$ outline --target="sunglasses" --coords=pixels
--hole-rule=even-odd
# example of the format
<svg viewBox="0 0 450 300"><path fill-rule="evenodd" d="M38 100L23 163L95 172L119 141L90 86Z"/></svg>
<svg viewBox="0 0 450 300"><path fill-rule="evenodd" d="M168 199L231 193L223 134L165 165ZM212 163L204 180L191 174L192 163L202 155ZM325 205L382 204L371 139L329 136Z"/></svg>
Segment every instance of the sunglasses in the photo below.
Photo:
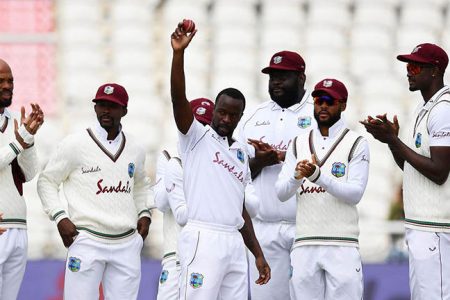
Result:
<svg viewBox="0 0 450 300"><path fill-rule="evenodd" d="M315 104L320 106L324 104L322 103L326 103L328 106L332 106L334 105L338 102L342 102L340 100L336 99L333 98L327 95L321 95L323 96L314 97L314 102Z"/></svg>
<svg viewBox="0 0 450 300"><path fill-rule="evenodd" d="M407 65L406 66L408 75L412 75L413 76L417 75L421 73L423 68L431 68L434 66L428 65L420 65L413 63L407 63Z"/></svg>

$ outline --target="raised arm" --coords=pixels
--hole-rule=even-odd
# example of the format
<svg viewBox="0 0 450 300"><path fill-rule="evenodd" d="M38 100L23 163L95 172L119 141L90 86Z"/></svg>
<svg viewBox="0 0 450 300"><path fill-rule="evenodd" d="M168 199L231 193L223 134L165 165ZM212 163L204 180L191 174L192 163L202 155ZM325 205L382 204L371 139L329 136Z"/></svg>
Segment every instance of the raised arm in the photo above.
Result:
<svg viewBox="0 0 450 300"><path fill-rule="evenodd" d="M171 82L171 94L173 110L176 124L179 131L184 134L187 133L194 119L189 102L186 97L185 77L184 70L184 52L195 35L197 31L195 29L191 34L184 31L182 22L180 22L171 36L171 43L173 52L170 84Z"/></svg>

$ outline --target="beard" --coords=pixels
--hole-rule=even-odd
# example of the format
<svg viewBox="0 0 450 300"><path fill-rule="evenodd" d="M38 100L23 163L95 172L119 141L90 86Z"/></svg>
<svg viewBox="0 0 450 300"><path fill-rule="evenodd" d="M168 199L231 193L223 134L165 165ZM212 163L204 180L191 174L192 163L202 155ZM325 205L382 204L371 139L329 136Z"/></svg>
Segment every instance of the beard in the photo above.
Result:
<svg viewBox="0 0 450 300"><path fill-rule="evenodd" d="M314 117L316 120L319 126L324 126L329 128L337 122L341 118L341 114L340 113L333 116L334 115L329 115L329 116L328 120L320 120L319 115L319 113L314 111Z"/></svg>
<svg viewBox="0 0 450 300"><path fill-rule="evenodd" d="M272 100L278 104L282 107L286 107L286 105L290 105L296 102L297 102L299 96L298 89L294 89L290 90L284 90L284 93L280 95L275 95L272 90L269 90L269 94Z"/></svg>
<svg viewBox="0 0 450 300"><path fill-rule="evenodd" d="M12 98L11 98L7 100L0 100L0 108L4 108L9 107L12 103Z"/></svg>

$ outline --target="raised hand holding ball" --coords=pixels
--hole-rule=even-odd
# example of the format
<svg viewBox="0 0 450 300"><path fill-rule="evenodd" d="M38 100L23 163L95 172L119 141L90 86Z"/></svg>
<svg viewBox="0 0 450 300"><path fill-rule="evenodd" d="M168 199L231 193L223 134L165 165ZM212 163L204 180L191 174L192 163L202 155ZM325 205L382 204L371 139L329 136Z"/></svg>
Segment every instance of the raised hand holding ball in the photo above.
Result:
<svg viewBox="0 0 450 300"><path fill-rule="evenodd" d="M195 31L195 24L192 20L188 19L183 19L182 26L183 31L187 33L191 33Z"/></svg>

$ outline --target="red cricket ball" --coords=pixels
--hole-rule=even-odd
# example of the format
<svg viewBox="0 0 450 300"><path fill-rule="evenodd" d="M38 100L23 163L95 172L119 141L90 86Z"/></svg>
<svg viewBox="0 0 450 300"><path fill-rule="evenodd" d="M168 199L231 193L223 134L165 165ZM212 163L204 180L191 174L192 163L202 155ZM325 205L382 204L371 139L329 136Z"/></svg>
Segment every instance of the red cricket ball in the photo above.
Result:
<svg viewBox="0 0 450 300"><path fill-rule="evenodd" d="M182 26L183 30L187 33L191 33L192 32L195 30L195 24L192 20L188 19L183 19L183 23Z"/></svg>

